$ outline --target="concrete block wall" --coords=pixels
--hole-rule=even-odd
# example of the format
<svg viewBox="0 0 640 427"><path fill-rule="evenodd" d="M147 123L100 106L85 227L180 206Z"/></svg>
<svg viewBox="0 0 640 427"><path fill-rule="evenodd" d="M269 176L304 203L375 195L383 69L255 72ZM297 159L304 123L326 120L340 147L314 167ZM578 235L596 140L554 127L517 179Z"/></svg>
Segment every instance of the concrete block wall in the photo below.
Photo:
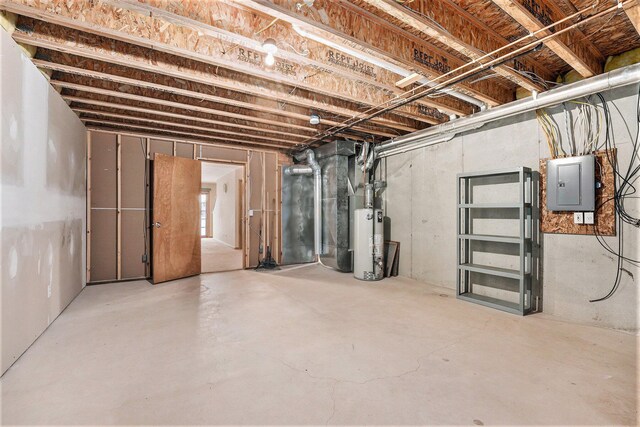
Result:
<svg viewBox="0 0 640 427"><path fill-rule="evenodd" d="M391 239L401 242L399 273L422 282L456 289L456 173L471 172L521 166L539 170L539 160L550 157L544 134L537 124L534 112L487 125L475 131L462 134L448 142L387 158L381 165L381 172L388 182L388 187L384 194L384 206L391 223ZM543 234L541 238L542 250L542 263L543 311L568 321L638 332L638 291L639 269L627 263L619 291L609 300L598 303L588 303L589 299L605 295L612 286L616 272L616 258L603 249L593 236ZM621 166L627 165L630 159L633 139L639 134L636 113L639 87L635 85L603 93L612 112L613 132ZM624 230L626 255L637 260L640 254L638 242L640 233L637 228L625 224ZM564 133L564 111L560 106L551 110ZM640 213L640 199L631 199L626 206L637 215ZM612 247L617 247L617 238L609 237L604 240Z"/></svg>
<svg viewBox="0 0 640 427"><path fill-rule="evenodd" d="M86 128L64 101L5 31L0 30L0 74L1 166L0 179L1 273L0 294L1 316L1 372L5 372L76 296L85 284L86 259L85 250L86 222Z"/></svg>

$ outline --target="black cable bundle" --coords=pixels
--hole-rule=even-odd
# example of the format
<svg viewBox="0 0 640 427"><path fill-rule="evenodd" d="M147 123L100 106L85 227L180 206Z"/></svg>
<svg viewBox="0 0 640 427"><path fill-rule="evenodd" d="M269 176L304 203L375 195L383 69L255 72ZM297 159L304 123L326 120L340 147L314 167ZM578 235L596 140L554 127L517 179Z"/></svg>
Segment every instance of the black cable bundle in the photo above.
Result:
<svg viewBox="0 0 640 427"><path fill-rule="evenodd" d="M632 147L632 154L626 171L620 171L617 159L614 153L615 144L611 137L611 113L605 99L601 94L596 94L601 101L605 117L605 138L604 145L606 157L614 172L614 196L597 205L596 212L605 204L613 199L618 223L618 247L616 251L610 247L598 233L597 224L594 225L594 233L601 246L610 253L617 257L617 266L614 284L610 291L605 296L589 301L594 302L603 301L611 297L618 289L622 276L622 272L626 270L622 267L625 261L636 266L640 265L640 261L629 258L624 256L624 238L623 227L625 223L640 228L640 219L633 216L625 208L626 199L637 198L635 183L640 176L640 166L638 128L636 128L636 135ZM638 90L636 118L638 127L640 125L640 86Z"/></svg>

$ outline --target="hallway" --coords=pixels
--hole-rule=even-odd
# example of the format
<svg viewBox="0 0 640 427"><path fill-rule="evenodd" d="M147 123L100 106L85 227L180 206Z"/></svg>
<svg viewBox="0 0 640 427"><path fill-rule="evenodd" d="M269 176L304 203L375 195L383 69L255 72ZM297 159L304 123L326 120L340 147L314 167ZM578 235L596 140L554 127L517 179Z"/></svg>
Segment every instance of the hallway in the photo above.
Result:
<svg viewBox="0 0 640 427"><path fill-rule="evenodd" d="M202 273L217 272L243 269L242 249L235 249L213 238L201 238L201 254L202 258L201 269Z"/></svg>

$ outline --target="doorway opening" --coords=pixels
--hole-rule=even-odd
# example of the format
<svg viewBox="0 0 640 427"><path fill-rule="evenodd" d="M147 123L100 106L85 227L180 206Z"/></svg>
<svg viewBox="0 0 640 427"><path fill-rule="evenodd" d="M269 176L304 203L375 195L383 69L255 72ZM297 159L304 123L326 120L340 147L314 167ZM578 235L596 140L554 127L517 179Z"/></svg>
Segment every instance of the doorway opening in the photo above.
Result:
<svg viewBox="0 0 640 427"><path fill-rule="evenodd" d="M200 204L201 267L202 273L218 272L242 269L245 267L244 246L244 166L202 161Z"/></svg>

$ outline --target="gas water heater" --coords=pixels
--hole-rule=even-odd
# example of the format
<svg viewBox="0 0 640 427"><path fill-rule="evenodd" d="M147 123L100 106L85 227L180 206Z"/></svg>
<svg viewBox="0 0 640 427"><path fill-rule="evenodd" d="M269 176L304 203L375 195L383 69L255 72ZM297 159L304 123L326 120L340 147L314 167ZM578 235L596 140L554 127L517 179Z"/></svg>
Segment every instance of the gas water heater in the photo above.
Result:
<svg viewBox="0 0 640 427"><path fill-rule="evenodd" d="M384 258L383 254L384 244L384 217L381 209L365 208L355 210L354 225L354 250L353 267L354 277L361 280L374 281L383 279L384 275Z"/></svg>

